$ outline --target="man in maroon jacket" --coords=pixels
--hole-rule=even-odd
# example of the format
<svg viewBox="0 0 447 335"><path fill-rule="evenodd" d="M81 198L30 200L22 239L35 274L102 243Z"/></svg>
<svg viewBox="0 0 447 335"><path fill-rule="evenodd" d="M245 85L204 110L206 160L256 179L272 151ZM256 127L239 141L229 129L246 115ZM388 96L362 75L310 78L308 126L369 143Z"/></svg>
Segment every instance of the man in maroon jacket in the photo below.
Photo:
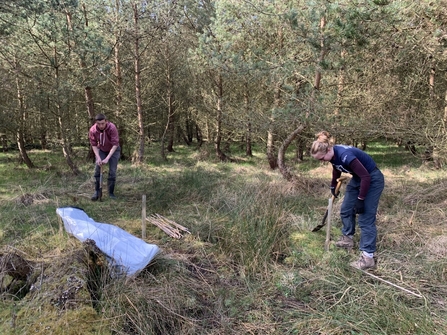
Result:
<svg viewBox="0 0 447 335"><path fill-rule="evenodd" d="M89 129L89 140L96 158L95 174L94 175L96 181L95 184L95 193L90 200L94 201L98 200L100 187L100 166L109 163L108 180L108 189L109 197L115 199L114 191L115 187L117 166L120 156L119 137L117 129L115 125L107 120L104 114L98 114L95 118L95 124Z"/></svg>

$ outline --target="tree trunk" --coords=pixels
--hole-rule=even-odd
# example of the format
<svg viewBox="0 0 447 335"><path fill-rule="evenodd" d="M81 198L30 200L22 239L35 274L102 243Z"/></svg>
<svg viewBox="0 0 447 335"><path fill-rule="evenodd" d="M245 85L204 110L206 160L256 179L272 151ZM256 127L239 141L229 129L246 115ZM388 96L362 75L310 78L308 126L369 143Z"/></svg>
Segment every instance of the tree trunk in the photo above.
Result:
<svg viewBox="0 0 447 335"><path fill-rule="evenodd" d="M269 122L268 134L267 135L267 157L269 164L270 168L273 170L278 167L277 162L277 156L275 150L275 145L274 143L275 139L276 117L276 110L280 107L281 92L282 84L278 82L276 86L274 100L274 105Z"/></svg>
<svg viewBox="0 0 447 335"><path fill-rule="evenodd" d="M435 147L433 151L433 156L434 164L436 168L440 168L445 164L446 160L446 158L442 151L438 148L440 147ZM444 94L444 109L443 120L442 137L445 138L445 125L447 122L447 89ZM447 81L447 71L445 71L445 78Z"/></svg>
<svg viewBox="0 0 447 335"><path fill-rule="evenodd" d="M116 29L114 33L114 60L115 82L115 117L116 125L119 135L119 143L121 150L120 159L124 160L128 159L123 148L127 145L125 143L126 133L124 125L122 119L122 112L123 90L123 81L121 65L120 50L121 43L120 40L120 30ZM115 24L118 28L119 25L120 10L120 0L115 0Z"/></svg>
<svg viewBox="0 0 447 335"><path fill-rule="evenodd" d="M344 67L341 67L338 72L338 80L337 89L336 106L334 112L334 116L337 118L340 114L340 110L343 99L343 94L345 83L345 72ZM344 48L341 52L341 57L342 61L345 59L346 55L346 51Z"/></svg>
<svg viewBox="0 0 447 335"><path fill-rule="evenodd" d="M446 123L447 121L447 90L445 91L444 100L444 123ZM447 71L445 71L445 78L447 81Z"/></svg>
<svg viewBox="0 0 447 335"><path fill-rule="evenodd" d="M306 147L306 140L307 142L306 136L301 135L297 138L296 145L295 159L298 163L304 160L304 154ZM301 92L301 88L303 87L304 81L299 78L295 78L295 96L297 97L299 96ZM296 109L300 108L297 103L296 105ZM306 124L307 126L307 122L306 120Z"/></svg>
<svg viewBox="0 0 447 335"><path fill-rule="evenodd" d="M74 175L79 175L80 171L79 170L74 162L71 157L72 155L72 151L71 146L66 136L62 131L65 127L63 118L62 116L58 116L58 120L59 126L61 130L62 136L62 146L63 154L66 160L67 164L70 168ZM57 113L61 113L59 104L56 108L60 111Z"/></svg>
<svg viewBox="0 0 447 335"><path fill-rule="evenodd" d="M67 119L64 115L61 107L60 90L60 80L59 71L58 54L56 45L53 50L55 78L56 88L55 86L56 104L56 113L59 126L59 130L61 135L62 147L63 153L67 163L74 175L79 175L80 172L76 165L71 158L72 154L71 145L69 141L66 133L66 129L71 129L67 124L66 126Z"/></svg>
<svg viewBox="0 0 447 335"><path fill-rule="evenodd" d="M205 127L206 139L207 141L211 141L213 136L211 131L210 120L208 116L205 116Z"/></svg>
<svg viewBox="0 0 447 335"><path fill-rule="evenodd" d="M185 121L186 133L186 135L182 135L186 137L185 140L188 146L192 143L194 136L194 124L193 120L190 119L189 115L188 115ZM179 127L180 129L180 126Z"/></svg>
<svg viewBox="0 0 447 335"><path fill-rule="evenodd" d="M223 106L223 82L221 74L218 74L217 79L216 85L217 103L216 132L214 144L215 146L215 150L216 154L220 161L227 161L228 157L225 155L221 149L222 135L222 128Z"/></svg>
<svg viewBox="0 0 447 335"><path fill-rule="evenodd" d="M184 141L186 145L190 146L191 144L190 139L189 141L188 137L180 126L179 124L177 127L177 133L179 137L180 138Z"/></svg>
<svg viewBox="0 0 447 335"><path fill-rule="evenodd" d="M49 126L47 124L47 119L43 117L44 113L43 108L41 108L39 112L40 134L40 143L43 151L47 149L47 134ZM47 110L49 110L48 105L49 105L48 100L48 95L47 98ZM43 97L44 96L43 92L41 92ZM41 106L44 104L40 105Z"/></svg>
<svg viewBox="0 0 447 335"><path fill-rule="evenodd" d="M278 152L278 167L281 173L286 180L291 181L295 180L296 176L291 172L289 167L286 166L285 161L285 154L290 144L303 129L305 128L304 125L300 125L285 139L280 148Z"/></svg>
<svg viewBox="0 0 447 335"><path fill-rule="evenodd" d="M167 96L168 118L168 125L167 129L168 135L168 139L167 152L174 152L173 146L175 133L175 118L174 95L174 85L172 76L171 71L171 66L170 51L167 43L166 48L166 59L167 65L166 72Z"/></svg>
<svg viewBox="0 0 447 335"><path fill-rule="evenodd" d="M168 127L168 138L167 151L169 152L173 152L175 151L173 147L175 134L175 115L172 106L169 108Z"/></svg>
<svg viewBox="0 0 447 335"><path fill-rule="evenodd" d="M434 99L435 95L434 91L435 83L435 78L436 72L434 59L432 59L432 63L430 68L429 83L429 93L430 99Z"/></svg>
<svg viewBox="0 0 447 335"><path fill-rule="evenodd" d="M25 145L24 136L25 122L26 116L25 109L26 109L22 93L20 82L17 73L16 75L17 100L18 101L19 119L16 135L16 138L21 160L25 163L28 168L34 168L35 166L29 157L26 150ZM18 71L19 64L14 59L14 68Z"/></svg>
<svg viewBox="0 0 447 335"><path fill-rule="evenodd" d="M2 134L0 135L1 139L3 152L6 153L8 150L7 143L7 139L5 134Z"/></svg>
<svg viewBox="0 0 447 335"><path fill-rule="evenodd" d="M95 124L94 123L95 117L94 105L93 101L92 88L88 86L84 88L84 92L86 103L87 112L90 120L91 120L91 125Z"/></svg>
<svg viewBox="0 0 447 335"><path fill-rule="evenodd" d="M297 138L296 144L297 148L296 149L296 153L295 157L296 161L301 162L304 160L304 154L306 146L306 141L304 136L301 136Z"/></svg>
<svg viewBox="0 0 447 335"><path fill-rule="evenodd" d="M166 136L168 131L169 123L169 119L168 122L167 122L163 133L161 139L161 145L160 150L161 148L161 155L162 159L166 161L167 159L167 158L165 150L166 150L165 146L166 140Z"/></svg>
<svg viewBox="0 0 447 335"><path fill-rule="evenodd" d="M20 126L17 132L17 143L20 155L21 161L26 164L27 167L30 168L35 168L35 166L27 154L27 152L25 148L24 138L22 129L21 128Z"/></svg>
<svg viewBox="0 0 447 335"><path fill-rule="evenodd" d="M94 103L92 91L91 87L87 85L84 88L84 96L87 114L90 121L90 127L95 123L95 116ZM88 74L87 66L85 60L85 52L80 56L80 60L79 62L84 83L88 82L87 78ZM85 4L82 4L82 10L84 18L84 24L87 29L88 27L88 19L87 12ZM95 156L91 145L87 157L90 160L95 161ZM67 21L67 25L70 31L72 31L71 17L68 12L66 15Z"/></svg>
<svg viewBox="0 0 447 335"><path fill-rule="evenodd" d="M321 71L321 64L323 64L327 50L325 44L325 40L324 31L326 23L325 17L324 16L320 18L320 49L319 55L316 62L317 66L316 67L316 71L314 79L314 88L311 95L310 100L310 104L309 112L312 112L315 108L317 98L321 85L322 72Z"/></svg>
<svg viewBox="0 0 447 335"><path fill-rule="evenodd" d="M86 103L87 112L89 117L90 122L90 126L92 126L95 122L95 117L94 106L91 87L88 86L84 88L84 92ZM92 147L90 146L89 152L87 157L88 159L93 161L95 160L95 156Z"/></svg>
<svg viewBox="0 0 447 335"><path fill-rule="evenodd" d="M246 156L251 157L253 156L252 149L252 125L249 119L247 122L247 126L245 140L245 152Z"/></svg>
<svg viewBox="0 0 447 335"><path fill-rule="evenodd" d="M202 132L200 128L196 122L195 127L195 133L198 144L199 149L202 146L203 142L203 137Z"/></svg>
<svg viewBox="0 0 447 335"><path fill-rule="evenodd" d="M253 156L252 151L252 145L251 141L252 137L252 128L250 114L251 116L250 109L250 100L248 88L248 84L249 83L245 82L244 89L244 99L245 113L247 116L246 130L245 139L245 150L246 156L252 157Z"/></svg>
<svg viewBox="0 0 447 335"><path fill-rule="evenodd" d="M325 30L326 21L324 15L320 20L320 54L316 64L318 64L317 69L314 80L314 90L313 92L315 93L319 91L321 86L321 76L322 78L321 69L321 64L323 64L327 50L325 45L324 28Z"/></svg>
<svg viewBox="0 0 447 335"><path fill-rule="evenodd" d="M137 111L138 120L139 136L139 145L138 149L134 158L134 162L138 164L143 163L144 159L145 134L144 127L144 122L142 102L141 92L140 65L139 43L140 39L139 33L138 10L136 2L133 6L134 12L135 36L134 64L135 70L135 88Z"/></svg>
<svg viewBox="0 0 447 335"><path fill-rule="evenodd" d="M324 61L327 50L324 41L324 30L326 23L324 15L320 20L320 51L317 63L318 64L314 79L314 89L310 97L310 107L312 110L315 106L317 93L320 89L322 76L320 66ZM286 165L285 162L285 154L287 149L290 144L296 137L305 127L304 125L299 125L285 140L281 146L278 155L277 163L280 171L286 180L291 181L296 178L294 175Z"/></svg>

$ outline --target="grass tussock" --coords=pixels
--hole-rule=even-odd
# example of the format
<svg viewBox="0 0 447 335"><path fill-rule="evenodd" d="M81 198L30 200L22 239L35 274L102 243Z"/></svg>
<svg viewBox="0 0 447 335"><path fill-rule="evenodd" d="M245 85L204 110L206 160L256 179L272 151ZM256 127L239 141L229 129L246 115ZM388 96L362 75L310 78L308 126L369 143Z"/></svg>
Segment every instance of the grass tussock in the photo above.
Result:
<svg viewBox="0 0 447 335"><path fill-rule="evenodd" d="M394 334L445 334L447 306L446 268L447 244L445 227L446 172L426 165L415 166L414 160L396 147L377 145L369 149L385 175L386 183L377 218L379 267L373 274L398 286L392 286L354 270L347 264L358 257L358 251L348 253L331 245L329 252L324 251L325 228L316 233L310 230L321 222L329 197L330 166L308 159L294 167L301 180L295 184L285 181L278 172L269 170L261 153L249 159L242 156L232 163L218 163L206 147L199 151L183 148L170 155L168 162L155 159L140 167L121 161L116 192L118 199L112 202L105 193L103 202L90 202L93 188L92 167L89 163L80 164L81 175L73 177L53 152L32 152L31 157L41 169L29 171L19 166L11 153L0 155L0 172L4 177L0 182L0 237L3 247L2 254L13 251L34 265L33 275L17 285L9 285L15 280L1 268L0 332L6 334L38 333L69 334L281 334L355 334L359 335ZM179 240L170 238L156 226L148 224L146 228L146 242L159 245L162 251L150 265L133 278L121 277L92 265L78 241L67 235L54 213L57 207L74 206L82 208L96 221L114 224L137 236L142 234L141 212L143 195L147 195L147 215L158 213L186 227L193 233ZM61 309L54 297L71 290L74 282L80 287L76 305ZM341 195L335 202L330 233L334 240L338 235L341 223L337 215L343 196L343 187ZM421 294L422 299L407 293L399 287ZM26 288L30 293L20 295Z"/></svg>

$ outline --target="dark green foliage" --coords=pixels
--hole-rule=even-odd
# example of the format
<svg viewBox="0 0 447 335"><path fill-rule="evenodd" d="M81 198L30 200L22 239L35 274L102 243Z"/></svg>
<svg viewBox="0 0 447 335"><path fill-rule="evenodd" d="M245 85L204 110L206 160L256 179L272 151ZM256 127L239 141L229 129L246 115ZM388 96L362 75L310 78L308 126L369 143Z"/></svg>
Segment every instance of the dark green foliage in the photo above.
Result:
<svg viewBox="0 0 447 335"><path fill-rule="evenodd" d="M373 3L380 6L384 6L389 4L391 2L388 0L373 0Z"/></svg>

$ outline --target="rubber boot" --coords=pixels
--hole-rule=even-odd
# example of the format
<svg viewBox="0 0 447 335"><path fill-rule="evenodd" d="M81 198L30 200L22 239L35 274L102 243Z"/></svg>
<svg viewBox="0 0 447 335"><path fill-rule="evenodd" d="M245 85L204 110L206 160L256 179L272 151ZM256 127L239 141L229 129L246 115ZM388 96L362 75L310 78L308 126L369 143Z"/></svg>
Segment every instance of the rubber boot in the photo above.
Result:
<svg viewBox="0 0 447 335"><path fill-rule="evenodd" d="M93 196L91 198L92 201L97 201L99 198L100 183L99 180L96 180L95 183L95 192Z"/></svg>
<svg viewBox="0 0 447 335"><path fill-rule="evenodd" d="M115 181L113 180L108 180L108 188L109 198L113 199L117 199L116 198L114 194L115 185Z"/></svg>

